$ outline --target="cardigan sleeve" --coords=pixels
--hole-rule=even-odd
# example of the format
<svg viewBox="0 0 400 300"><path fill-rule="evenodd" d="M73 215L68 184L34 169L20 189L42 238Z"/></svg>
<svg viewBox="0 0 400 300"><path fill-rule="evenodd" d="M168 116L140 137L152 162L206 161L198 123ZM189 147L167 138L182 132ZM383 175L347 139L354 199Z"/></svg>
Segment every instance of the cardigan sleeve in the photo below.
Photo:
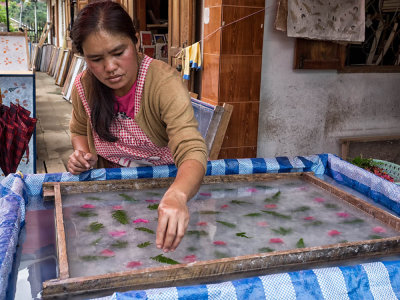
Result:
<svg viewBox="0 0 400 300"><path fill-rule="evenodd" d="M75 84L74 85L71 93L72 107L72 111L71 118L69 126L70 131L72 136L80 135L81 136L87 136L87 132L88 130L87 126L88 122L88 118L82 102L80 98L77 90Z"/></svg>
<svg viewBox="0 0 400 300"><path fill-rule="evenodd" d="M194 159L200 162L206 171L207 167L207 148L205 142L198 129L198 123L195 117L188 90L184 85L180 77L175 70L163 62L155 61L151 63L158 67L158 72L152 72L152 88L150 92L156 101L150 101L158 107L153 107L153 111L157 111L168 137L168 147L173 155L175 164L178 168L185 160Z"/></svg>

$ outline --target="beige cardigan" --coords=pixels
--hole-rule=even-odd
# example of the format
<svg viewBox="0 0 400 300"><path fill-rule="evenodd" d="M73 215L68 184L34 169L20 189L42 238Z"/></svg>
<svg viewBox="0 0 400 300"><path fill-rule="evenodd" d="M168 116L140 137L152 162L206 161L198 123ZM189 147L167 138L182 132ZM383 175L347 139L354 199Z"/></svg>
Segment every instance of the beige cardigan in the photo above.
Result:
<svg viewBox="0 0 400 300"><path fill-rule="evenodd" d="M139 111L135 117L136 122L154 144L161 147L168 146L174 158L175 165L179 168L183 161L190 159L198 160L203 166L206 172L207 160L207 148L203 138L197 128L198 123L194 116L189 94L179 75L175 70L165 63L158 60L153 60L150 65L146 77L142 96L141 105ZM72 99L72 118L70 122L70 130L72 138L77 135L83 136L87 136L89 145L90 152L97 155L94 143L90 119L85 110L76 88L74 84L71 97ZM86 70L81 78L81 82L84 89L86 98L89 104L93 101L90 95L91 88L90 75ZM107 167L107 161L99 156L97 168ZM139 63L143 60L140 56Z"/></svg>

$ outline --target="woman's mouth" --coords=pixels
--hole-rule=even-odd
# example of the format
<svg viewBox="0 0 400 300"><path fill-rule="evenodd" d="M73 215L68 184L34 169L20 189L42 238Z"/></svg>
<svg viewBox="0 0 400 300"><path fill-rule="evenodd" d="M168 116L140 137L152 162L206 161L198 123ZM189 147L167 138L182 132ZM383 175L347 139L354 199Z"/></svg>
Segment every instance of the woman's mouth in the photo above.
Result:
<svg viewBox="0 0 400 300"><path fill-rule="evenodd" d="M107 78L107 80L111 82L111 83L115 83L120 81L122 77L122 75L115 75L117 76L112 76Z"/></svg>

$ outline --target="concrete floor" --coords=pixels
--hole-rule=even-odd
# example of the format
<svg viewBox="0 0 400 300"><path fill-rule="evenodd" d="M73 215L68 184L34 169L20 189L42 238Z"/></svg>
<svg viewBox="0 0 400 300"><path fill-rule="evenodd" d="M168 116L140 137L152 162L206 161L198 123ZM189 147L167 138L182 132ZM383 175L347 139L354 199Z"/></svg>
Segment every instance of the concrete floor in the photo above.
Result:
<svg viewBox="0 0 400 300"><path fill-rule="evenodd" d="M69 155L73 152L70 140L69 123L72 107L71 103L63 99L61 92L61 88L55 84L54 78L43 72L36 72L36 116L38 120L36 127L36 139L37 161L37 173L45 173L64 172L67 164Z"/></svg>

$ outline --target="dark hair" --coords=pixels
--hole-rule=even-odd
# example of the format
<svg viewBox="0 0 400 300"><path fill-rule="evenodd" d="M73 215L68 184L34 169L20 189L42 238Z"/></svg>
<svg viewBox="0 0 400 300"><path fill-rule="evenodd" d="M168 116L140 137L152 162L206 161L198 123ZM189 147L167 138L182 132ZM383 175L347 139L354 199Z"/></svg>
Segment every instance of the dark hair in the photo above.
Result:
<svg viewBox="0 0 400 300"><path fill-rule="evenodd" d="M95 1L85 6L78 14L71 31L72 44L75 51L84 54L82 44L90 34L103 30L111 34L125 35L129 37L135 45L137 42L136 31L133 22L131 18L121 5L115 2L109 0L107 1ZM113 142L117 141L117 137L112 134L109 129L114 117L114 95L112 89L102 83L90 72L87 73L91 78L93 88L89 95L88 101L91 108L91 120L94 128L99 137L106 141Z"/></svg>

